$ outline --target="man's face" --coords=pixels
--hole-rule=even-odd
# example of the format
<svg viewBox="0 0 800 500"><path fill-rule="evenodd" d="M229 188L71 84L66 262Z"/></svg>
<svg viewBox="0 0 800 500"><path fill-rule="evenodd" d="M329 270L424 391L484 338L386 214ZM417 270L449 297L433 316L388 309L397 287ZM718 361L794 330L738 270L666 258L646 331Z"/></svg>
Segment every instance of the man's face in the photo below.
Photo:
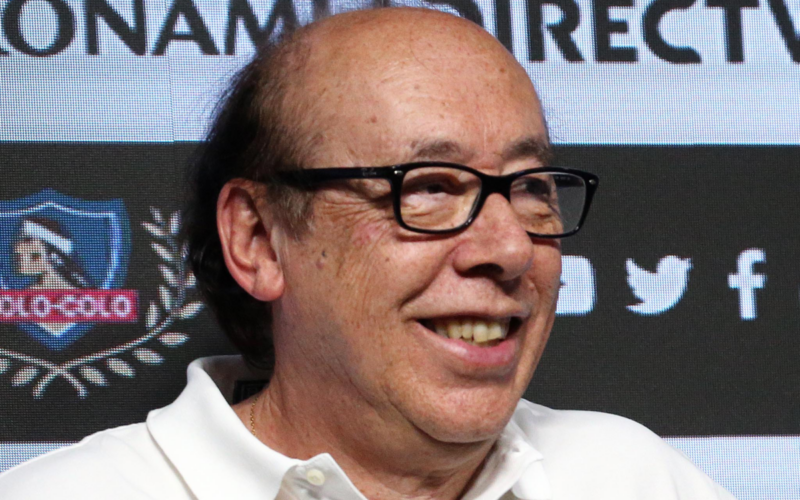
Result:
<svg viewBox="0 0 800 500"><path fill-rule="evenodd" d="M323 386L343 404L355 422L376 414L388 426L412 428L442 442L478 442L498 436L531 378L552 326L560 274L559 242L531 239L518 223L506 199L492 194L475 222L463 232L441 236L412 233L398 226L387 199L388 183L355 181L322 188L315 199L310 231L298 241L289 241L278 253L286 278L286 292L275 304L277 370L287 368L307 386ZM409 41L408 26L361 28L361 36L317 48L311 56L304 91L317 97L309 126L316 139L313 167L380 166L423 160L451 161L498 176L542 164L523 144L547 141L540 105L527 76L506 52L482 33L461 23L446 23L430 33L422 21L418 38ZM488 348L438 336L431 328L451 322L511 325L508 338Z"/></svg>

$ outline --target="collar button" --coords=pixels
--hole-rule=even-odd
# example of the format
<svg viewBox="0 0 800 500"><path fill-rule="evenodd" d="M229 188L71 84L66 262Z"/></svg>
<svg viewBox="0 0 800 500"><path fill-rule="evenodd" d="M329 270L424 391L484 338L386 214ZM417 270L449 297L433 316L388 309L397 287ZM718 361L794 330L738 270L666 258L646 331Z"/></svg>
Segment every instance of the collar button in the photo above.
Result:
<svg viewBox="0 0 800 500"><path fill-rule="evenodd" d="M306 477L307 481L311 484L315 486L322 486L325 482L326 479L324 474L321 470L314 468L307 470Z"/></svg>

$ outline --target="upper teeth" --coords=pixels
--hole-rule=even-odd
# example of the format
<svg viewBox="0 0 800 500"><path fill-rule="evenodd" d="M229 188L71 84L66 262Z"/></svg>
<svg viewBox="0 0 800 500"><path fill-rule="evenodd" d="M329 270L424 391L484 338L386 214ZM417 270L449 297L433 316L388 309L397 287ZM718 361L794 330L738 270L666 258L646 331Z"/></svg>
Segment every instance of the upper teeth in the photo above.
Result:
<svg viewBox="0 0 800 500"><path fill-rule="evenodd" d="M510 320L501 320L497 321L493 320L457 319L436 319L432 321L435 331L440 335L448 337L452 339L462 339L476 343L482 343L497 339L505 339L508 334Z"/></svg>

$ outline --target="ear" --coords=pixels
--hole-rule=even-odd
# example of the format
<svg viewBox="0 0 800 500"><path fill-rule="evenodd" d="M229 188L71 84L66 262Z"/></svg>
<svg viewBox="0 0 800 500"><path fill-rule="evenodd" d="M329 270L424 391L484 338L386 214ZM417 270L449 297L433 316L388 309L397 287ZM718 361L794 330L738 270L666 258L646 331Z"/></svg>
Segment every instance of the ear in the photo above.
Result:
<svg viewBox="0 0 800 500"><path fill-rule="evenodd" d="M264 185L253 181L237 178L226 183L220 193L217 203L217 226L226 265L231 275L242 288L255 298L262 301L274 301L283 294L285 283L277 248L283 233L275 223L275 219L266 201L266 189Z"/></svg>

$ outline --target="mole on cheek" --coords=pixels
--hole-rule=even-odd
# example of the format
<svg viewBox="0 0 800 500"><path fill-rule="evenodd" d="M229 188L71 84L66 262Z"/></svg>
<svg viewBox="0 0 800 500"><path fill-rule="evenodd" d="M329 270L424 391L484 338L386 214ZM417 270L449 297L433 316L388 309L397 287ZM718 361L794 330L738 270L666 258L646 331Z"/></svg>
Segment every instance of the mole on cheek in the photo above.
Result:
<svg viewBox="0 0 800 500"><path fill-rule="evenodd" d="M323 269L325 266L325 259L327 258L327 254L325 250L323 249L320 255L320 258L316 261L316 265L317 269Z"/></svg>

